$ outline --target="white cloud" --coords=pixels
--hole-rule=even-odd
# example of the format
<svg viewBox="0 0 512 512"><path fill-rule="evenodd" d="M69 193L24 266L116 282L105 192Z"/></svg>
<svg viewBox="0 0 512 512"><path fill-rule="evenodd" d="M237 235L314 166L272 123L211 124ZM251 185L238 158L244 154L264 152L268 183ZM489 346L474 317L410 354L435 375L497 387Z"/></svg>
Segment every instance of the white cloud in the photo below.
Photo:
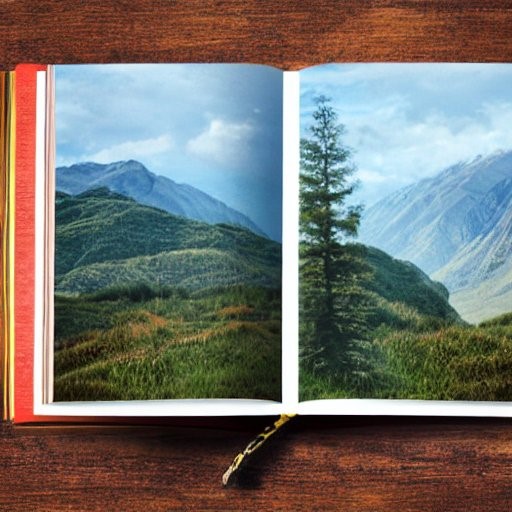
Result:
<svg viewBox="0 0 512 512"><path fill-rule="evenodd" d="M354 149L353 160L358 170L355 176L361 181L360 195L368 205L394 189L436 174L447 167L461 161L470 161L479 154L487 155L501 149L512 150L512 102L483 103L478 113L458 113L430 112L425 116L409 116L410 108L405 102L397 103L395 109L369 108L367 112L352 112L348 109L342 109L342 115L348 130L343 142Z"/></svg>
<svg viewBox="0 0 512 512"><path fill-rule="evenodd" d="M163 134L155 138L140 140L127 141L100 150L92 154L83 156L80 160L85 161L91 161L99 163L108 163L116 161L132 159L143 161L156 155L169 151L173 146L173 142L171 138L168 134Z"/></svg>
<svg viewBox="0 0 512 512"><path fill-rule="evenodd" d="M352 158L357 170L355 177L361 182L356 198L369 206L394 190L428 177L433 176L449 166L461 161L471 161L478 155L488 155L498 150L512 150L512 101L485 101L475 110L447 112L436 109L420 112L398 96L394 100L394 108L387 102L385 108L372 98L363 108L356 108L352 105L340 107L340 115L346 127L344 143L354 149Z"/></svg>
<svg viewBox="0 0 512 512"><path fill-rule="evenodd" d="M249 144L255 130L252 124L248 122L238 123L227 122L218 118L212 120L207 128L196 137L188 141L186 147L189 152L205 160L210 160L222 166L235 167L245 159L248 154Z"/></svg>
<svg viewBox="0 0 512 512"><path fill-rule="evenodd" d="M302 112L302 120L307 124L315 107L311 98L322 93L332 98L340 120L347 127L343 142L354 150L353 161L360 170L356 175L360 180L359 196L369 204L395 189L432 175L459 161L469 161L479 154L487 155L499 149L512 150L512 96L508 85L512 76L512 65L468 64L358 64L354 65L331 65L305 70L301 88L301 99L305 107ZM378 182L378 176L387 178Z"/></svg>
<svg viewBox="0 0 512 512"><path fill-rule="evenodd" d="M378 172L372 170L366 169L358 169L357 174L358 179L362 182L366 183L379 184L385 182L388 178Z"/></svg>

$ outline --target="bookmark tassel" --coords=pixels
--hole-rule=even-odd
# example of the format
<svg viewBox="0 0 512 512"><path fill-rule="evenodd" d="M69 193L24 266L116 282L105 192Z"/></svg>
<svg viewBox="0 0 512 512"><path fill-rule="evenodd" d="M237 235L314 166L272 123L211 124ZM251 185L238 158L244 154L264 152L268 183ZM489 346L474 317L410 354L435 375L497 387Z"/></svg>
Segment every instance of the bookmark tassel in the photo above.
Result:
<svg viewBox="0 0 512 512"><path fill-rule="evenodd" d="M279 419L275 421L273 425L269 426L248 444L244 450L235 457L232 463L222 477L222 482L224 486L228 485L233 476L254 452L260 448L266 441L283 427L289 420L295 416L295 414L287 415L289 414L282 414Z"/></svg>

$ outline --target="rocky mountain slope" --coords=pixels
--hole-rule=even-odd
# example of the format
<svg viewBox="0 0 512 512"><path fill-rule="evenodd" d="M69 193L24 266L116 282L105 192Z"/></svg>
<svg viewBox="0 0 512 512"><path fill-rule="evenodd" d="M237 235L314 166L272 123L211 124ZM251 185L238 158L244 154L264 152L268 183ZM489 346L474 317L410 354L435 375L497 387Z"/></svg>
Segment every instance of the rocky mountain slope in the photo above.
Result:
<svg viewBox="0 0 512 512"><path fill-rule="evenodd" d="M365 243L379 247L395 257L413 262L433 278L444 283L452 295L452 302L464 318L470 321L479 321L495 314L503 313L512 309L512 295L508 295L509 283L506 277L512 265L512 152L498 152L484 158L480 157L468 163L460 163L448 168L432 178L426 179L398 191L368 209L363 218L359 238ZM492 302L494 306L487 311L487 305Z"/></svg>
<svg viewBox="0 0 512 512"><path fill-rule="evenodd" d="M396 257L413 262L429 274L437 270L449 262L458 250L481 234L490 220L494 208L487 195L501 182L512 176L512 152L498 152L486 158L479 157L468 163L460 163L448 168L437 175L404 188L385 198L367 210L363 217L360 232L360 241L378 247Z"/></svg>
<svg viewBox="0 0 512 512"><path fill-rule="evenodd" d="M474 286L492 277L496 272L500 272L507 263L512 263L512 177L500 182L491 189L477 206L468 212L468 217L473 217L470 222L473 226L478 226L475 236L455 253L449 262L433 274L435 278L444 282L453 292L469 286Z"/></svg>

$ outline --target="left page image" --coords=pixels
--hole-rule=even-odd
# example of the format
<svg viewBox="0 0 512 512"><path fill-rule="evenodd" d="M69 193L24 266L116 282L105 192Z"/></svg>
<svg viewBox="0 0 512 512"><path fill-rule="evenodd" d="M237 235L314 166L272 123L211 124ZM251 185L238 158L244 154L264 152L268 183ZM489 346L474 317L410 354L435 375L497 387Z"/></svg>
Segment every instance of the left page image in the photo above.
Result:
<svg viewBox="0 0 512 512"><path fill-rule="evenodd" d="M53 394L49 401L58 402L230 398L281 401L282 71L264 66L219 64L119 65L55 65L55 182Z"/></svg>

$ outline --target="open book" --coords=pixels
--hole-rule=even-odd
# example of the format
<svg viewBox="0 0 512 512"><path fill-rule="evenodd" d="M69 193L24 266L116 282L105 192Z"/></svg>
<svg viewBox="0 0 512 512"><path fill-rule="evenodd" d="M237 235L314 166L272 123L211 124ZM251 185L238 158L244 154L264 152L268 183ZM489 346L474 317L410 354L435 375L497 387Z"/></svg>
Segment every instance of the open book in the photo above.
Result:
<svg viewBox="0 0 512 512"><path fill-rule="evenodd" d="M222 64L152 65L21 66L3 78L4 196L2 200L4 369L5 411L16 422L123 416L243 415L300 414L512 415L512 97L509 87L512 65L390 64L323 65L291 73L260 65Z"/></svg>

